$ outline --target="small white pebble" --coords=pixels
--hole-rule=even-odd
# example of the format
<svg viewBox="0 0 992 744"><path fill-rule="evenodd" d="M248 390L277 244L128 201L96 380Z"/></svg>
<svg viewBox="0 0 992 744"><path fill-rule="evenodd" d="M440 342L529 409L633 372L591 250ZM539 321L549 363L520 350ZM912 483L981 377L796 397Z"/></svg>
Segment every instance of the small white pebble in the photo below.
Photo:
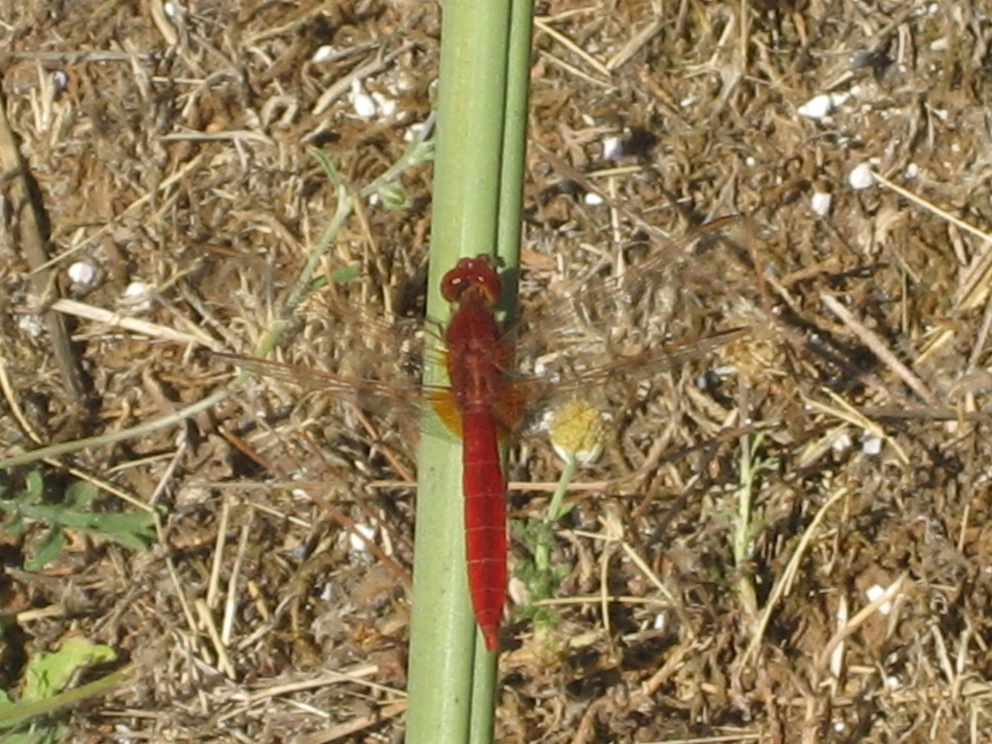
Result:
<svg viewBox="0 0 992 744"><path fill-rule="evenodd" d="M72 283L83 287L87 287L93 284L96 278L97 272L95 267L90 263L86 261L76 261L70 265L67 271L68 276Z"/></svg>
<svg viewBox="0 0 992 744"><path fill-rule="evenodd" d="M758 161L752 156L747 156L745 159L745 165L749 167L754 167Z"/></svg>
<svg viewBox="0 0 992 744"><path fill-rule="evenodd" d="M878 584L874 584L865 590L865 594L869 602L874 602L885 593L886 589ZM890 602L884 602L879 608L879 612L884 615L888 615L891 611L892 607Z"/></svg>
<svg viewBox="0 0 992 744"><path fill-rule="evenodd" d="M870 187L876 183L870 167L867 163L863 163L854 167L848 175L848 182L851 187L857 190L862 190Z"/></svg>
<svg viewBox="0 0 992 744"><path fill-rule="evenodd" d="M603 198L598 194L591 192L585 193L584 200L585 204L592 206L602 205L604 202Z"/></svg>
<svg viewBox="0 0 992 744"><path fill-rule="evenodd" d="M873 435L866 435L862 443L862 453L868 456L876 456L881 452L883 443L881 438Z"/></svg>
<svg viewBox="0 0 992 744"><path fill-rule="evenodd" d="M176 10L175 5L171 2L166 2L163 6L163 10L166 16L170 18L175 18L176 14Z"/></svg>
<svg viewBox="0 0 992 744"><path fill-rule="evenodd" d="M800 105L796 110L800 115L813 120L819 120L824 118L837 108L847 101L850 97L850 93L826 93L815 96L805 103Z"/></svg>
<svg viewBox="0 0 992 744"><path fill-rule="evenodd" d="M915 163L910 162L906 167L904 172L907 179L913 179L917 177L919 173L919 166Z"/></svg>
<svg viewBox="0 0 992 744"><path fill-rule="evenodd" d="M357 115L362 118L369 119L375 116L377 112L376 104L374 100L364 89L359 80L353 80L351 87L351 91L349 95L349 99Z"/></svg>
<svg viewBox="0 0 992 744"><path fill-rule="evenodd" d="M63 70L56 70L51 75L52 82L56 95L64 91L68 82L68 76Z"/></svg>
<svg viewBox="0 0 992 744"><path fill-rule="evenodd" d="M396 101L378 92L373 91L371 95L374 102L380 114L386 117L392 116L395 112L398 106Z"/></svg>
<svg viewBox="0 0 992 744"><path fill-rule="evenodd" d="M139 281L133 281L124 289L124 300L133 311L138 312L142 312L150 309L151 303L148 297L150 288L146 283Z"/></svg>
<svg viewBox="0 0 992 744"><path fill-rule="evenodd" d="M832 197L831 193L815 191L811 198L811 207L814 213L820 216L825 216L829 214L832 202Z"/></svg>
<svg viewBox="0 0 992 744"><path fill-rule="evenodd" d="M831 446L835 452L841 452L845 451L851 447L852 441L850 434L846 432L843 432L834 439Z"/></svg>
<svg viewBox="0 0 992 744"><path fill-rule="evenodd" d="M132 281L126 288L124 292L125 298L134 298L148 293L149 287L146 283L139 281Z"/></svg>
<svg viewBox="0 0 992 744"><path fill-rule="evenodd" d="M349 544L349 549L354 552L369 552L368 544L357 535L350 532L348 536ZM376 536L376 527L364 524L355 524L355 531L370 541Z"/></svg>
<svg viewBox="0 0 992 744"><path fill-rule="evenodd" d="M602 139L602 157L606 160L615 160L621 157L623 153L623 148L621 139L615 135Z"/></svg>
<svg viewBox="0 0 992 744"><path fill-rule="evenodd" d="M411 142L420 137L421 137L426 124L422 122L418 122L410 125L405 131L403 137L405 142Z"/></svg>
<svg viewBox="0 0 992 744"><path fill-rule="evenodd" d="M824 118L832 110L832 106L829 94L820 94L802 104L797 108L797 112L802 116L810 119L817 120Z"/></svg>
<svg viewBox="0 0 992 744"><path fill-rule="evenodd" d="M43 331L43 326L39 317L34 314L19 316L17 324L19 329L25 334L35 338L40 337Z"/></svg>
<svg viewBox="0 0 992 744"><path fill-rule="evenodd" d="M333 46L329 45L321 45L314 53L312 56L312 62L317 64L328 61L333 58L335 51Z"/></svg>
<svg viewBox="0 0 992 744"><path fill-rule="evenodd" d="M902 686L901 681L899 677L894 675L890 675L885 678L885 684L888 689L893 690L898 689Z"/></svg>

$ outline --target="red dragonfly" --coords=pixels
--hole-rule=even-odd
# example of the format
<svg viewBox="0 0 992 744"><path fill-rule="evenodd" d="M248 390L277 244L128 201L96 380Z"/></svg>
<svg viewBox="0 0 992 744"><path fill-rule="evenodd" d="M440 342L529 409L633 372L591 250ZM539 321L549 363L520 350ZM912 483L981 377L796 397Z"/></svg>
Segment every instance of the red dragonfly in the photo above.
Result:
<svg viewBox="0 0 992 744"><path fill-rule="evenodd" d="M463 489L467 571L473 610L489 651L497 650L499 625L503 612L507 582L506 483L500 460L499 443L517 424L520 413L519 401L507 375L513 361L513 349L495 317L495 308L502 295L502 284L492 258L484 255L476 258L463 258L442 278L441 295L456 307L444 336L450 389L431 396L436 412L453 432L463 438Z"/></svg>
<svg viewBox="0 0 992 744"><path fill-rule="evenodd" d="M742 336L740 328L698 339L690 344L673 344L660 349L646 345L631 355L576 372L567 386L545 374L510 377L515 361L515 344L496 319L495 309L504 292L495 261L489 255L463 259L442 278L441 295L455 307L443 338L450 387L437 387L410 396L414 401L427 399L450 431L463 439L463 486L467 573L474 614L489 651L497 650L500 623L504 609L507 583L506 480L500 461L500 443L522 420L526 403L546 401L551 388L566 395L622 377L639 379ZM370 391L374 396L396 396L395 383L298 369L289 365L230 357L238 363L268 375L316 385L340 396ZM636 301L634 296L658 289L651 283L679 260L676 254L699 236L695 234L652 261L653 267L637 273L637 280L607 280L590 292L592 305L618 301L624 308ZM592 311L571 309L550 314L544 343L551 345L573 335L578 317L587 321ZM703 227L704 232L727 223L725 219ZM536 358L538 345L525 357Z"/></svg>

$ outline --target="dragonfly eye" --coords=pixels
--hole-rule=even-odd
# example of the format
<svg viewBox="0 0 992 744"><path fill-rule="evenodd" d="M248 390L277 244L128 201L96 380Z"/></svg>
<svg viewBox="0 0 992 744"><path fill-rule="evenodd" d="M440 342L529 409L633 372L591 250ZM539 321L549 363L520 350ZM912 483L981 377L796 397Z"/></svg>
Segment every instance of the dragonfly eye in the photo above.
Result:
<svg viewBox="0 0 992 744"><path fill-rule="evenodd" d="M463 258L442 278L441 287L442 296L449 302L458 302L462 300L465 292L471 287L480 287L486 301L494 304L499 301L502 291L502 284L495 267L494 260L488 254L472 258Z"/></svg>

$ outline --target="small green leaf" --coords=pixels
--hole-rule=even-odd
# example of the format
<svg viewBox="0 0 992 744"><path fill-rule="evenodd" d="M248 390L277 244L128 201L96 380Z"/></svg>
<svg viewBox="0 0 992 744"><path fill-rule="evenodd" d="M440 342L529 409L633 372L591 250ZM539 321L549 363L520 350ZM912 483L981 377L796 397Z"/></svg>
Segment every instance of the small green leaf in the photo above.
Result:
<svg viewBox="0 0 992 744"><path fill-rule="evenodd" d="M21 515L15 512L3 523L3 531L14 537L22 535L25 530L25 526L24 521Z"/></svg>
<svg viewBox="0 0 992 744"><path fill-rule="evenodd" d="M81 511L89 511L94 501L99 493L99 489L93 484L87 481L75 481L66 490L64 502L66 506Z"/></svg>
<svg viewBox="0 0 992 744"><path fill-rule="evenodd" d="M32 502L37 501L42 498L44 482L40 471L35 469L28 472L25 477L24 488L21 493L16 495L15 500Z"/></svg>
<svg viewBox="0 0 992 744"><path fill-rule="evenodd" d="M428 162L434 159L435 148L433 139L428 139L416 145L410 157L411 164L418 164L424 162Z"/></svg>
<svg viewBox="0 0 992 744"><path fill-rule="evenodd" d="M315 148L311 148L310 153L322 166L329 180L336 186L341 187L343 182L339 172L325 152Z"/></svg>
<svg viewBox="0 0 992 744"><path fill-rule="evenodd" d="M28 549L29 554L24 563L25 569L32 572L40 570L57 557L66 543L66 538L61 528L53 525L43 536L32 542Z"/></svg>
<svg viewBox="0 0 992 744"><path fill-rule="evenodd" d="M150 547L155 538L154 522L150 514L142 511L132 511L123 513L102 513L92 515L92 524L86 531L92 532L109 539L126 548L137 551L145 551Z"/></svg>
<svg viewBox="0 0 992 744"><path fill-rule="evenodd" d="M361 277L361 268L357 265L349 265L334 269L331 273L331 279L336 283L348 283L356 280Z"/></svg>
<svg viewBox="0 0 992 744"><path fill-rule="evenodd" d="M411 204L402 185L398 183L393 182L383 184L377 192L377 194L385 207L388 209L407 209Z"/></svg>
<svg viewBox="0 0 992 744"><path fill-rule="evenodd" d="M28 663L22 701L39 700L51 697L62 691L78 671L101 664L115 661L118 655L113 648L100 644L96 644L83 637L78 636L68 638L56 652L36 654Z"/></svg>
<svg viewBox="0 0 992 744"><path fill-rule="evenodd" d="M0 500L0 510L7 512L8 516L2 528L6 533L17 536L24 534L27 527L41 524L49 528L28 547L29 557L24 566L30 570L39 570L56 558L66 543L65 530L74 530L111 540L131 550L147 550L155 538L154 522L151 514L145 511L110 512L96 511L95 507L100 491L98 487L86 481L77 481L68 486L61 500L45 502L42 475L36 470L25 474L24 488L13 499Z"/></svg>
<svg viewBox="0 0 992 744"><path fill-rule="evenodd" d="M84 690L62 692L81 670L116 660L117 653L108 646L93 643L83 637L73 637L65 641L59 650L53 653L41 653L31 658L25 671L24 690L19 700L13 700L7 692L0 690L0 728L12 728L32 724L31 730L5 734L0 740L5 744L55 744L66 739L68 728L50 717L72 699L79 699Z"/></svg>

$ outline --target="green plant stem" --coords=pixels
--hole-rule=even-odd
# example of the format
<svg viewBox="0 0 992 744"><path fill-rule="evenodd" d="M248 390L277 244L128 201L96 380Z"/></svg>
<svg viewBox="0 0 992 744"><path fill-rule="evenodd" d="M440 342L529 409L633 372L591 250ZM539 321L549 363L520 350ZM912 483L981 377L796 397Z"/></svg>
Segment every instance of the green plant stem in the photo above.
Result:
<svg viewBox="0 0 992 744"><path fill-rule="evenodd" d="M521 179L526 128L526 83L529 71L531 6L529 0L451 0L444 4L430 269L428 291L428 316L443 323L450 313L439 293L440 278L460 257L498 253L515 277L519 247ZM471 613L465 568L461 470L461 443L454 438L423 435L418 466L418 492L409 678L407 744L438 744L491 741L495 691L495 654L486 653ZM444 384L447 376L437 363L425 369L425 383ZM526 36L511 38L511 27ZM501 308L512 314L512 301ZM512 284L508 296L515 299Z"/></svg>
<svg viewBox="0 0 992 744"><path fill-rule="evenodd" d="M514 271L514 280L519 263L521 222L530 82L530 66L533 19L533 0L511 0L509 39L507 54L507 71L500 183L496 253L503 261L505 267ZM504 291L504 307L512 316L517 300L517 282L512 280Z"/></svg>
<svg viewBox="0 0 992 744"><path fill-rule="evenodd" d="M534 559L537 570L543 573L548 572L550 565L550 555L553 529L555 524L562 516L562 504L569 486L574 479L578 469L578 462L574 454L569 453L565 461L565 467L562 472L543 521L543 526L535 547Z"/></svg>
<svg viewBox="0 0 992 744"><path fill-rule="evenodd" d="M765 466L757 458L764 434L759 433L752 443L746 435L742 442L741 486L738 490L738 508L733 531L733 550L737 575L736 580L738 591L745 615L753 621L757 616L757 599L749 564L750 545L754 534L752 519L753 494L760 471Z"/></svg>
<svg viewBox="0 0 992 744"><path fill-rule="evenodd" d="M125 681L134 669L133 665L128 665L120 670L81 686L41 700L19 702L0 712L0 727L5 728L25 723L36 717L54 714L65 708L94 696L106 694Z"/></svg>

